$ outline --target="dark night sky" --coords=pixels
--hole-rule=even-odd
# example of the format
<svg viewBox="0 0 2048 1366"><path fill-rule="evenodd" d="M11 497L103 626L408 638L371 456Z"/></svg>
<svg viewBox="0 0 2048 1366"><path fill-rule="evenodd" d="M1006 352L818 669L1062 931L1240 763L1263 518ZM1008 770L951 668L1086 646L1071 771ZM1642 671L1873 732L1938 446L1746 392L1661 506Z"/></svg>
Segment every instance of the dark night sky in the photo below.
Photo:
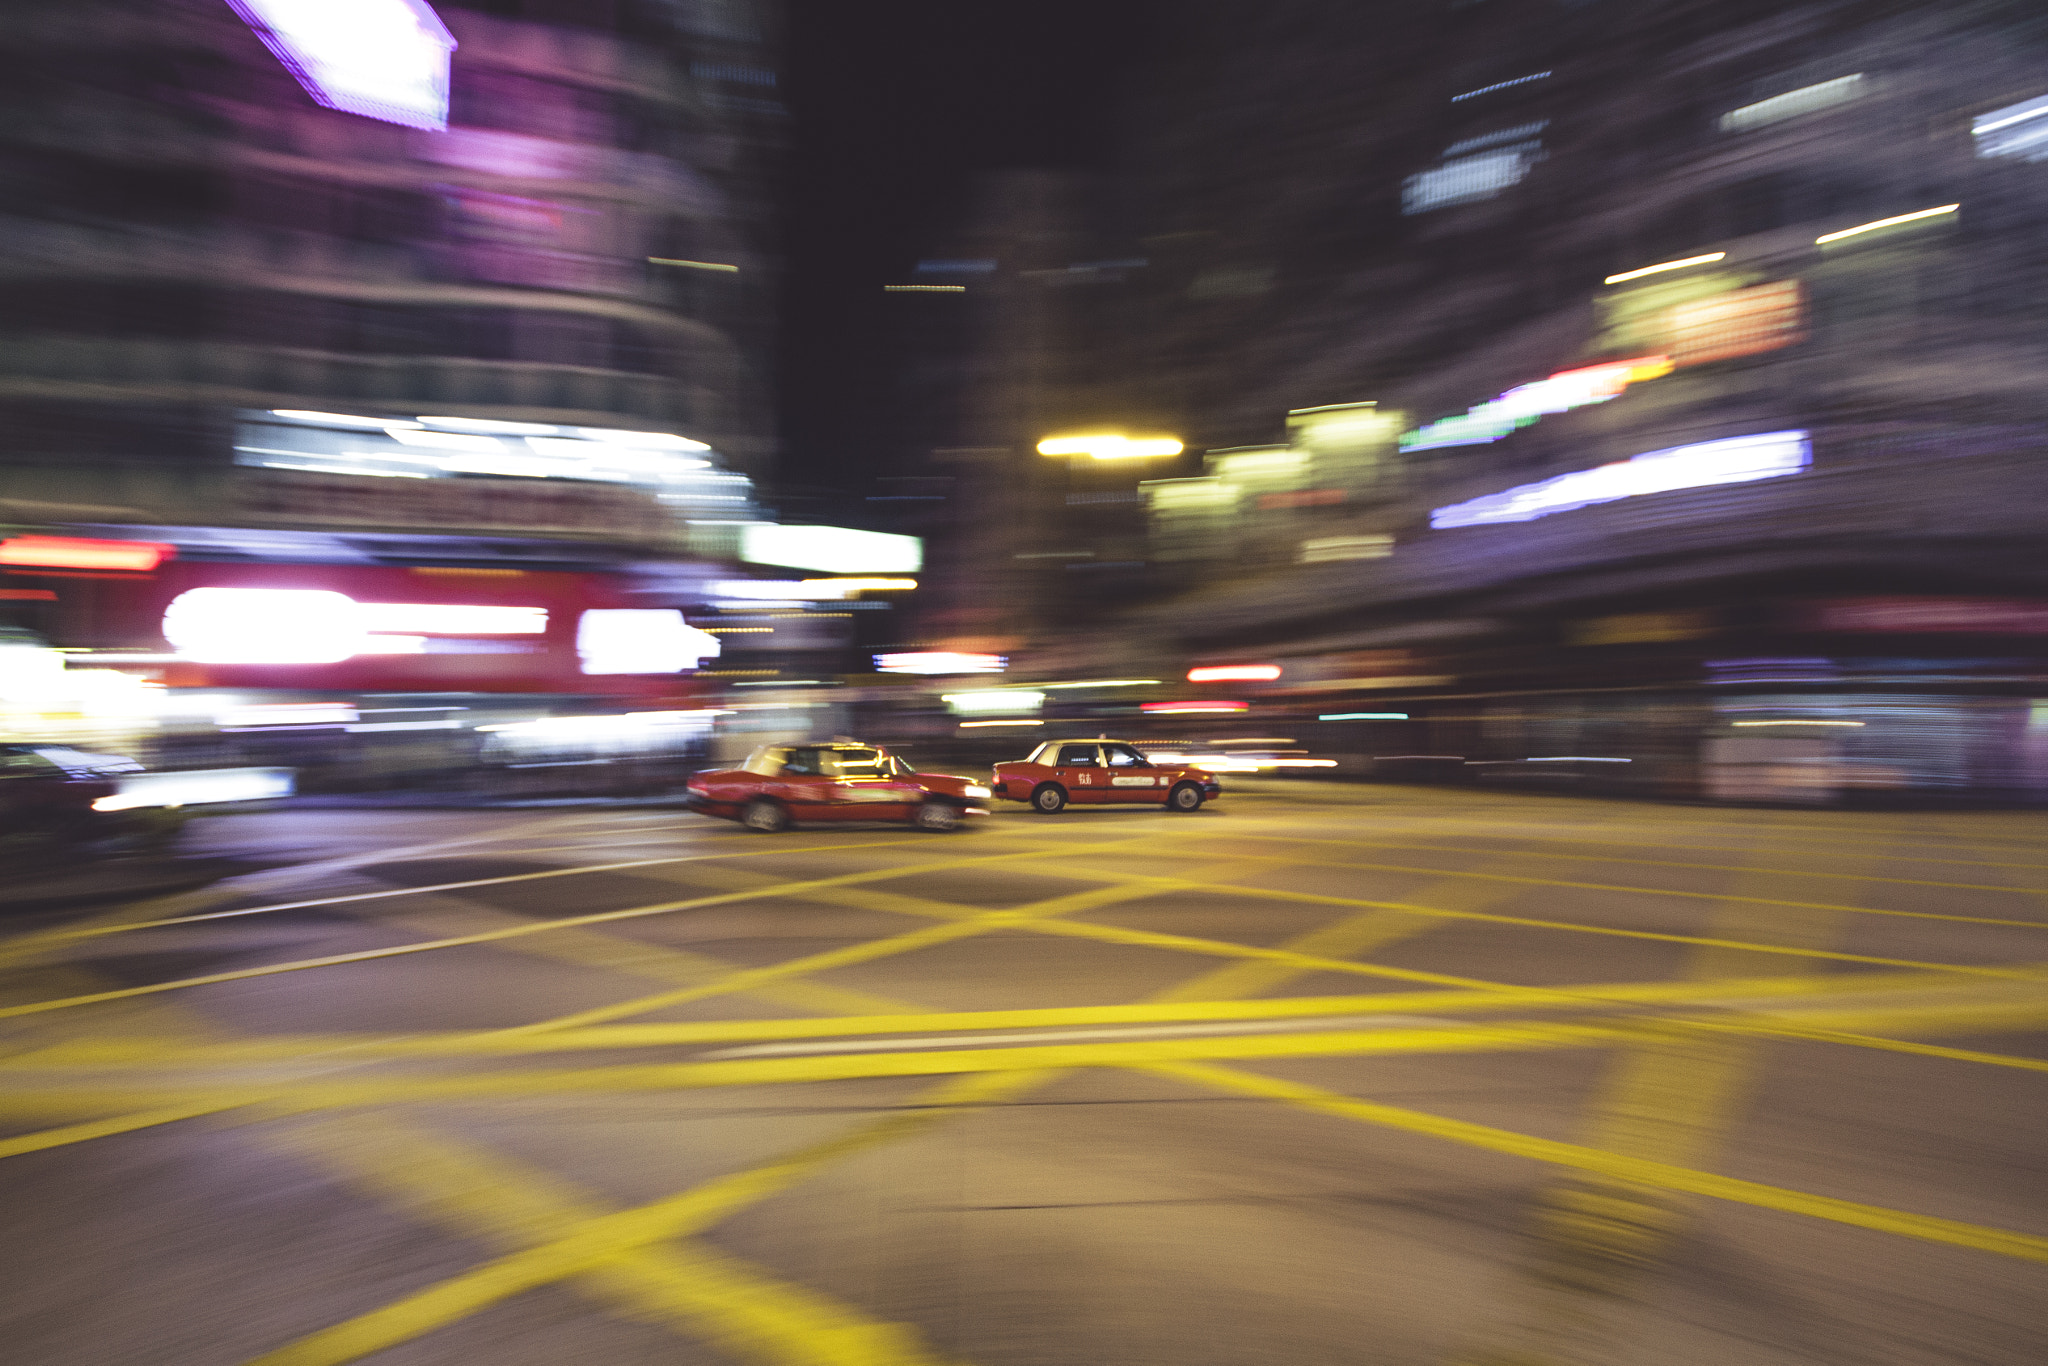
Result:
<svg viewBox="0 0 2048 1366"><path fill-rule="evenodd" d="M1121 88L1152 42L1148 0L1044 0L1029 4L963 0L790 0L785 92L794 120L784 232L787 255L779 346L782 459L777 484L855 487L867 476L906 467L892 435L895 358L883 342L884 283L902 283L953 227L974 173L1013 166L1102 166L1112 154Z"/></svg>

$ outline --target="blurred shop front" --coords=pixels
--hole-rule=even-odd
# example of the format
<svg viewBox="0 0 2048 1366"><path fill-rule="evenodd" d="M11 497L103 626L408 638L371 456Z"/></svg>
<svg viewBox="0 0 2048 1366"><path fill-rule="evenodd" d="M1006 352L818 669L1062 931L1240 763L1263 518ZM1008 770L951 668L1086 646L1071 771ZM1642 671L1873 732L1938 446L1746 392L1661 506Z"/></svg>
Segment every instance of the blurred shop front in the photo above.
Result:
<svg viewBox="0 0 2048 1366"><path fill-rule="evenodd" d="M519 538L410 537L400 544L373 538L199 527L121 528L122 538L25 534L0 541L0 602L15 625L0 649L0 721L9 737L133 755L152 769L293 768L301 792L400 788L524 790L645 789L669 786L704 748L716 712L694 670L719 653L718 639L687 624L682 607L702 596L704 569L687 562L632 562L604 547ZM438 558L439 563L376 562L378 555Z"/></svg>

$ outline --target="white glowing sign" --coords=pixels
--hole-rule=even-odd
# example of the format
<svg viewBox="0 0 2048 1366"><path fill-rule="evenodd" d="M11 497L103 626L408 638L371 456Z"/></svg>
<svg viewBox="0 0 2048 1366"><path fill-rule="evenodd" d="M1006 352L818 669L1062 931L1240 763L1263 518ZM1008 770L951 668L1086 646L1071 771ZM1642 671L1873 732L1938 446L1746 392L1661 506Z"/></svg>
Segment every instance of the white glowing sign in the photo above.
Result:
<svg viewBox="0 0 2048 1366"><path fill-rule="evenodd" d="M1865 93L1864 78L1860 72L1793 91L1737 108L1721 116L1717 124L1724 132L1742 132L1845 103Z"/></svg>
<svg viewBox="0 0 2048 1366"><path fill-rule="evenodd" d="M181 592L167 607L161 624L165 638L181 657L202 663L279 665L336 663L361 655L434 653L428 636L539 635L547 631L547 609L534 606L399 603L362 603L333 590L203 587Z"/></svg>
<svg viewBox="0 0 2048 1366"><path fill-rule="evenodd" d="M596 609L583 612L577 624L577 646L582 674L593 675L674 673L698 667L703 659L719 656L721 648L718 638L687 624L679 611L672 609Z"/></svg>
<svg viewBox="0 0 2048 1366"><path fill-rule="evenodd" d="M397 124L438 131L447 127L450 55L457 43L425 0L227 0L314 99L329 108Z"/></svg>
<svg viewBox="0 0 2048 1366"><path fill-rule="evenodd" d="M1006 656L975 652L918 651L879 654L873 657L879 672L935 675L1002 672L1006 666Z"/></svg>
<svg viewBox="0 0 2048 1366"><path fill-rule="evenodd" d="M1576 472L1437 509L1431 515L1431 527L1439 529L1524 521L1605 502L1654 493L1759 480L1796 474L1808 467L1811 449L1805 431L1783 431L1697 443L1644 453L1621 462Z"/></svg>
<svg viewBox="0 0 2048 1366"><path fill-rule="evenodd" d="M746 526L742 532L742 558L749 562L841 574L893 574L913 572L922 568L921 540L916 537L829 526L806 526L759 523Z"/></svg>
<svg viewBox="0 0 2048 1366"><path fill-rule="evenodd" d="M1402 213L1409 215L1489 198L1520 181L1543 156L1540 142L1532 140L1469 155L1452 155L1493 141L1492 137L1473 138L1446 150L1447 161L1435 168L1408 177L1404 183ZM1514 136L1543 125L1539 123L1505 131Z"/></svg>
<svg viewBox="0 0 2048 1366"><path fill-rule="evenodd" d="M1661 354L1611 362L1553 374L1545 379L1518 386L1459 415L1450 416L1402 434L1398 445L1404 451L1493 442L1545 415L1605 401L1621 395L1629 383L1660 377L1672 370L1672 362Z"/></svg>
<svg viewBox="0 0 2048 1366"><path fill-rule="evenodd" d="M2020 103L2003 107L1978 116L1973 121L1972 130L1978 157L2017 156L2029 161L2048 159L2048 96L2038 96Z"/></svg>

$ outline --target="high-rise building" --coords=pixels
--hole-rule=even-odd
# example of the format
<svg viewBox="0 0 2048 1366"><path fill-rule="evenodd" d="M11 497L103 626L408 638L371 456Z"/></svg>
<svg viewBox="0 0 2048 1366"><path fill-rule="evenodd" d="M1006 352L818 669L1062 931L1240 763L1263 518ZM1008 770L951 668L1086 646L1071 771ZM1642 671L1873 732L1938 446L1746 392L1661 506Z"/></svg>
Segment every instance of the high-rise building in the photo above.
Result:
<svg viewBox="0 0 2048 1366"><path fill-rule="evenodd" d="M148 540L184 568L231 561L339 566L453 566L610 574L638 565L731 557L773 442L768 391L771 178L785 117L777 95L775 11L753 0L365 0L328 7L267 0L93 0L73 7L11 7L5 19L0 165L0 524L74 540ZM139 646L155 636L153 589L77 578L87 570L33 546L0 553L10 577L0 614L60 645ZM642 576L638 604L678 602Z"/></svg>
<svg viewBox="0 0 2048 1366"><path fill-rule="evenodd" d="M1813 723L1850 757L1804 768L1908 786L1960 781L1917 751L1877 752L1878 722L1826 709L1848 696L1921 697L1948 753L2032 753L2025 693L2043 671L2048 588L2026 548L2044 529L2038 304L2048 273L2033 225L2048 202L2048 27L2032 4L1482 2L1401 11L1308 4L1175 6L1178 54L1141 103L1124 190L1146 215L1140 352L1120 358L1207 461L1148 488L1152 561L1195 587L1169 604L1115 615L1101 648L1127 654L1139 638L1161 659L1274 658L1287 665L1271 698L1377 697L1462 719L1395 747L1404 751L1614 756L1626 689L1688 713L1671 753L1605 769L1692 791L1701 737L1750 740L1723 706L1739 683L1759 725ZM1534 731L1538 712L1586 719Z"/></svg>

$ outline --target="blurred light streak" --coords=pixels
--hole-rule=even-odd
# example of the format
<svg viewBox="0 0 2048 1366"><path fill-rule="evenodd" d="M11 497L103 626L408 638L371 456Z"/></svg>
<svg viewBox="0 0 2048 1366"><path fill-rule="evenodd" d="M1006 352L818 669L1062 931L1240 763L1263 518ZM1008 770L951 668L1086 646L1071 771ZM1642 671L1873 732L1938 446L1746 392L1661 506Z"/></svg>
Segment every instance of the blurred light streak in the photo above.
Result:
<svg viewBox="0 0 2048 1366"><path fill-rule="evenodd" d="M741 528L741 557L748 562L811 570L831 574L893 574L919 571L923 566L922 543L918 537L830 526L751 523Z"/></svg>
<svg viewBox="0 0 2048 1366"><path fill-rule="evenodd" d="M1811 727L1835 727L1864 728L1866 722L1847 720L1825 720L1817 719L1807 720L1793 719L1791 720L1740 720L1729 723L1735 727L1779 727L1788 726Z"/></svg>
<svg viewBox="0 0 2048 1366"><path fill-rule="evenodd" d="M416 422L427 426L448 428L459 432L520 435L548 435L560 431L556 425L449 416L419 415ZM399 426L412 426L409 422Z"/></svg>
<svg viewBox="0 0 2048 1366"><path fill-rule="evenodd" d="M2048 113L2048 94L1979 115L1973 122L1972 131L1979 157L2020 156L2031 162L2048 158L2048 122L2040 122Z"/></svg>
<svg viewBox="0 0 2048 1366"><path fill-rule="evenodd" d="M268 410L272 416L324 425L348 426L384 430L394 426L415 427L419 423L403 419L374 418L309 410Z"/></svg>
<svg viewBox="0 0 2048 1366"><path fill-rule="evenodd" d="M1549 119L1540 119L1509 128L1459 141L1446 148L1442 154L1446 157L1455 157L1508 142L1532 138L1548 127Z"/></svg>
<svg viewBox="0 0 2048 1366"><path fill-rule="evenodd" d="M254 703L227 708L214 715L215 724L224 729L289 725L333 725L358 721L358 709L351 704L336 702L313 702L309 703Z"/></svg>
<svg viewBox="0 0 2048 1366"><path fill-rule="evenodd" d="M228 769L146 773L118 778L118 793L93 801L92 810L104 812L281 798L294 795L294 770L287 768L238 768Z"/></svg>
<svg viewBox="0 0 2048 1366"><path fill-rule="evenodd" d="M1805 431L1788 431L1722 439L1644 453L1624 461L1568 474L1434 510L1430 526L1440 529L1524 521L1605 502L1655 493L1788 476L1806 469L1811 456Z"/></svg>
<svg viewBox="0 0 2048 1366"><path fill-rule="evenodd" d="M1603 284L1613 284L1655 274L1724 259L1726 252L1714 252L1661 263L1605 277Z"/></svg>
<svg viewBox="0 0 2048 1366"><path fill-rule="evenodd" d="M707 584L707 593L711 598L757 601L808 601L818 596L798 581L774 580L722 580Z"/></svg>
<svg viewBox="0 0 2048 1366"><path fill-rule="evenodd" d="M735 264L708 262L676 258L648 257L648 262L652 264L738 274L740 267Z"/></svg>
<svg viewBox="0 0 2048 1366"><path fill-rule="evenodd" d="M450 54L458 45L426 0L352 0L345 5L326 0L228 0L234 9L317 103L339 111L430 131L445 131L447 123Z"/></svg>
<svg viewBox="0 0 2048 1366"><path fill-rule="evenodd" d="M1516 387L1461 414L1445 418L1402 434L1398 445L1404 451L1487 443L1500 439L1544 416L1610 400L1620 395L1630 383L1659 378L1674 368L1669 357L1655 354L1554 373L1547 378Z"/></svg>
<svg viewBox="0 0 2048 1366"><path fill-rule="evenodd" d="M152 572L164 559L175 555L176 547L170 544L138 541L121 541L29 535L0 540L0 565L36 567Z"/></svg>
<svg viewBox="0 0 2048 1366"><path fill-rule="evenodd" d="M1289 737L1236 737L1232 738L1220 738L1210 742L1217 745L1249 744L1268 745L1291 745L1299 742L1293 738Z"/></svg>
<svg viewBox="0 0 2048 1366"><path fill-rule="evenodd" d="M365 630L379 632L451 635L494 634L544 634L548 621L547 608L527 606L377 603L364 603L360 605Z"/></svg>
<svg viewBox="0 0 2048 1366"><path fill-rule="evenodd" d="M1250 704L1240 701L1171 701L1140 703L1140 710L1146 713L1169 714L1233 713L1248 711Z"/></svg>
<svg viewBox="0 0 2048 1366"><path fill-rule="evenodd" d="M827 592L834 596L867 591L913 591L919 586L915 578L852 577L848 578L810 579L799 581L799 587L820 590L820 596Z"/></svg>
<svg viewBox="0 0 2048 1366"><path fill-rule="evenodd" d="M1050 456L1066 456L1085 455L1098 460L1166 457L1180 454L1184 448L1183 443L1173 438L1133 438L1114 433L1097 433L1062 437L1047 437L1037 444L1038 453Z"/></svg>
<svg viewBox="0 0 2048 1366"><path fill-rule="evenodd" d="M1864 74L1857 73L1798 89L1735 109L1721 116L1717 124L1722 131L1731 132L1745 131L1835 106L1853 100L1863 93Z"/></svg>
<svg viewBox="0 0 2048 1366"><path fill-rule="evenodd" d="M665 450L708 451L712 449L707 443L673 433L582 426L569 429L586 440L640 449Z"/></svg>
<svg viewBox="0 0 2048 1366"><path fill-rule="evenodd" d="M932 285L908 284L906 285L884 285L885 292L942 292L946 293L967 292L967 287L959 285Z"/></svg>
<svg viewBox="0 0 2048 1366"><path fill-rule="evenodd" d="M1300 563L1319 563L1391 557L1397 540L1393 534L1368 534L1310 539L1300 543L1298 557Z"/></svg>
<svg viewBox="0 0 2048 1366"><path fill-rule="evenodd" d="M998 727L1003 726L1043 726L1046 722L1035 719L1018 719L1016 720L985 720L961 722L958 729Z"/></svg>
<svg viewBox="0 0 2048 1366"><path fill-rule="evenodd" d="M419 428L417 424L393 424L386 429L389 436L405 445L466 452L495 454L504 452L506 448L496 436L483 434L430 431Z"/></svg>
<svg viewBox="0 0 2048 1366"><path fill-rule="evenodd" d="M1529 83L1550 77L1553 73L1547 70L1540 72L1492 84L1451 97L1450 102L1457 103L1497 91Z"/></svg>
<svg viewBox="0 0 2048 1366"><path fill-rule="evenodd" d="M1960 208L1959 202L1881 219L1815 238L1816 245L1829 243L1890 226L1952 213Z"/></svg>
<svg viewBox="0 0 2048 1366"><path fill-rule="evenodd" d="M1283 672L1279 665L1231 665L1193 668L1186 673L1187 681L1194 682L1241 681L1267 681L1279 678Z"/></svg>
<svg viewBox="0 0 2048 1366"><path fill-rule="evenodd" d="M998 689L944 694L941 698L955 713L981 715L1038 711L1043 705L1046 695L1042 691L1019 689Z"/></svg>
<svg viewBox="0 0 2048 1366"><path fill-rule="evenodd" d="M1040 684L1036 686L1049 690L1092 688L1103 687L1155 686L1162 680L1136 679L1104 679Z"/></svg>
<svg viewBox="0 0 2048 1366"><path fill-rule="evenodd" d="M1321 721L1333 721L1363 719L1386 720L1410 720L1408 712L1341 712L1319 715L1317 719Z"/></svg>
<svg viewBox="0 0 2048 1366"><path fill-rule="evenodd" d="M1562 756L1529 757L1522 761L1530 763L1575 762L1630 763L1632 759L1611 757L1566 755Z"/></svg>
<svg viewBox="0 0 2048 1366"><path fill-rule="evenodd" d="M1006 666L1006 657L989 653L942 651L912 651L876 654L873 659L879 672L935 675L973 673L1000 673Z"/></svg>

